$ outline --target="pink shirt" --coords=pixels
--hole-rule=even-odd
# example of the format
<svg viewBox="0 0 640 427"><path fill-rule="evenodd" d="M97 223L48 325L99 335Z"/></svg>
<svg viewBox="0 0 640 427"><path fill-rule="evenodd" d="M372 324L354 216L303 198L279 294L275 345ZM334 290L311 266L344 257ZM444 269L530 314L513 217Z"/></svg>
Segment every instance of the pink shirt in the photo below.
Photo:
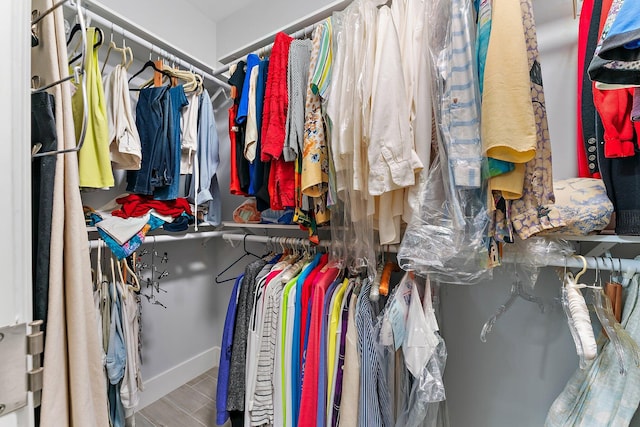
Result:
<svg viewBox="0 0 640 427"><path fill-rule="evenodd" d="M327 270L319 272L314 285L313 290L311 314L308 343L306 355L306 360L304 368L304 375L298 424L299 427L317 427L318 391L320 356L320 340L323 317L324 306L324 299L326 291L335 280L341 270L333 267L325 268Z"/></svg>

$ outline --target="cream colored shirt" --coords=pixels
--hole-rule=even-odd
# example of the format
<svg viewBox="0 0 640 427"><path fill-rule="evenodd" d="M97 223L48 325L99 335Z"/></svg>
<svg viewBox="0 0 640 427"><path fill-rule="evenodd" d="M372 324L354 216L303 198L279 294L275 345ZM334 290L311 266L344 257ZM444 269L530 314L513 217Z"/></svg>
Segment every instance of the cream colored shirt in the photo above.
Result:
<svg viewBox="0 0 640 427"><path fill-rule="evenodd" d="M256 108L256 89L259 70L258 65L252 68L250 76L249 91L248 112L247 116L245 138L244 155L247 160L252 163L255 159L258 134Z"/></svg>
<svg viewBox="0 0 640 427"><path fill-rule="evenodd" d="M181 159L180 174L189 174L193 173L193 169L194 161L197 149L198 139L198 122L199 100L199 96L195 91L186 95L189 103L181 112L182 119L180 124L181 128Z"/></svg>

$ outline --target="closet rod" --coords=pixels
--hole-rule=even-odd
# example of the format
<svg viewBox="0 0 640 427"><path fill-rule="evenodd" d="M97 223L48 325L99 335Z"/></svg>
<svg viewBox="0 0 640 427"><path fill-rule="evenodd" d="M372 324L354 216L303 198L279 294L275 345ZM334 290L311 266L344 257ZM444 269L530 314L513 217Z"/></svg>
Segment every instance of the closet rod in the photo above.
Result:
<svg viewBox="0 0 640 427"><path fill-rule="evenodd" d="M195 232L183 234L169 235L161 234L163 235L148 235L143 242L142 245L157 243L177 242L187 240L196 240L209 239L222 236L224 233L221 231L209 231L207 232ZM100 239L93 239L89 241L90 250L97 249L100 245L105 243Z"/></svg>
<svg viewBox="0 0 640 427"><path fill-rule="evenodd" d="M305 246L309 247L312 246L311 242L307 239L301 238L295 238L283 236L264 236L248 234L236 234L226 233L222 235L223 240L234 241L242 241L246 239L247 242L265 243L273 243L277 244L277 240L279 237L288 239L287 241L289 245L293 244L297 246ZM378 248L380 248L387 252L397 252L398 247L394 245L383 245ZM332 242L331 240L321 240L318 245L313 245L316 246L327 248L331 246Z"/></svg>
<svg viewBox="0 0 640 427"><path fill-rule="evenodd" d="M230 90L230 85L226 82L211 73L212 67L200 61L145 29L130 21L95 1L89 0L87 4L86 16L91 18L92 22L96 23L104 27L105 31L108 29L130 41L137 45L176 63L186 70L191 70L202 76L220 87Z"/></svg>
<svg viewBox="0 0 640 427"><path fill-rule="evenodd" d="M636 272L640 272L640 260L632 259L613 258L603 257L584 257L587 262L587 266L588 270L615 271L621 270L623 273L629 271ZM575 256L570 256L566 258L560 257L546 262L545 266L559 267L563 268L565 265L569 268L582 268L583 264L582 260ZM526 254L505 254L502 262L509 263L521 263Z"/></svg>
<svg viewBox="0 0 640 427"><path fill-rule="evenodd" d="M329 17L335 12L346 8L351 2L351 0L339 0L333 2L321 9L308 15L289 25L285 26L251 42L240 48L221 57L218 61L225 64L225 65L214 70L213 75L220 75L228 71L231 65L245 59L247 55L253 52L256 53L268 54L271 50L276 33L283 32L288 34L293 38L300 38L307 34L311 34L315 28L324 20Z"/></svg>

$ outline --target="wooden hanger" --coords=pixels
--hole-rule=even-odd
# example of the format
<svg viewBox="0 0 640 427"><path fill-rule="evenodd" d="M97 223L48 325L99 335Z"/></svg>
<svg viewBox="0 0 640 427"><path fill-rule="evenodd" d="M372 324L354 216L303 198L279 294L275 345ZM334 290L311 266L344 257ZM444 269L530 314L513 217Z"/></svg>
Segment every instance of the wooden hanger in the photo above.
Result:
<svg viewBox="0 0 640 427"><path fill-rule="evenodd" d="M391 276L392 272L396 272L401 270L398 264L393 262L388 261L385 265L382 272L380 282L379 291L380 295L387 296L389 293L389 288Z"/></svg>

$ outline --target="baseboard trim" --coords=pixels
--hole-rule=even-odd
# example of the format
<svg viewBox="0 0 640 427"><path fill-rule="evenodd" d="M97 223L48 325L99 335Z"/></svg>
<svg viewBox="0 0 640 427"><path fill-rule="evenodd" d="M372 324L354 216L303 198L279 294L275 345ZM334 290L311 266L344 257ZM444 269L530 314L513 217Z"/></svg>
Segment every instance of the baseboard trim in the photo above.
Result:
<svg viewBox="0 0 640 427"><path fill-rule="evenodd" d="M149 405L198 376L219 364L220 347L214 347L205 351L154 377L144 381L144 391L140 395L140 401L137 410L140 410Z"/></svg>

